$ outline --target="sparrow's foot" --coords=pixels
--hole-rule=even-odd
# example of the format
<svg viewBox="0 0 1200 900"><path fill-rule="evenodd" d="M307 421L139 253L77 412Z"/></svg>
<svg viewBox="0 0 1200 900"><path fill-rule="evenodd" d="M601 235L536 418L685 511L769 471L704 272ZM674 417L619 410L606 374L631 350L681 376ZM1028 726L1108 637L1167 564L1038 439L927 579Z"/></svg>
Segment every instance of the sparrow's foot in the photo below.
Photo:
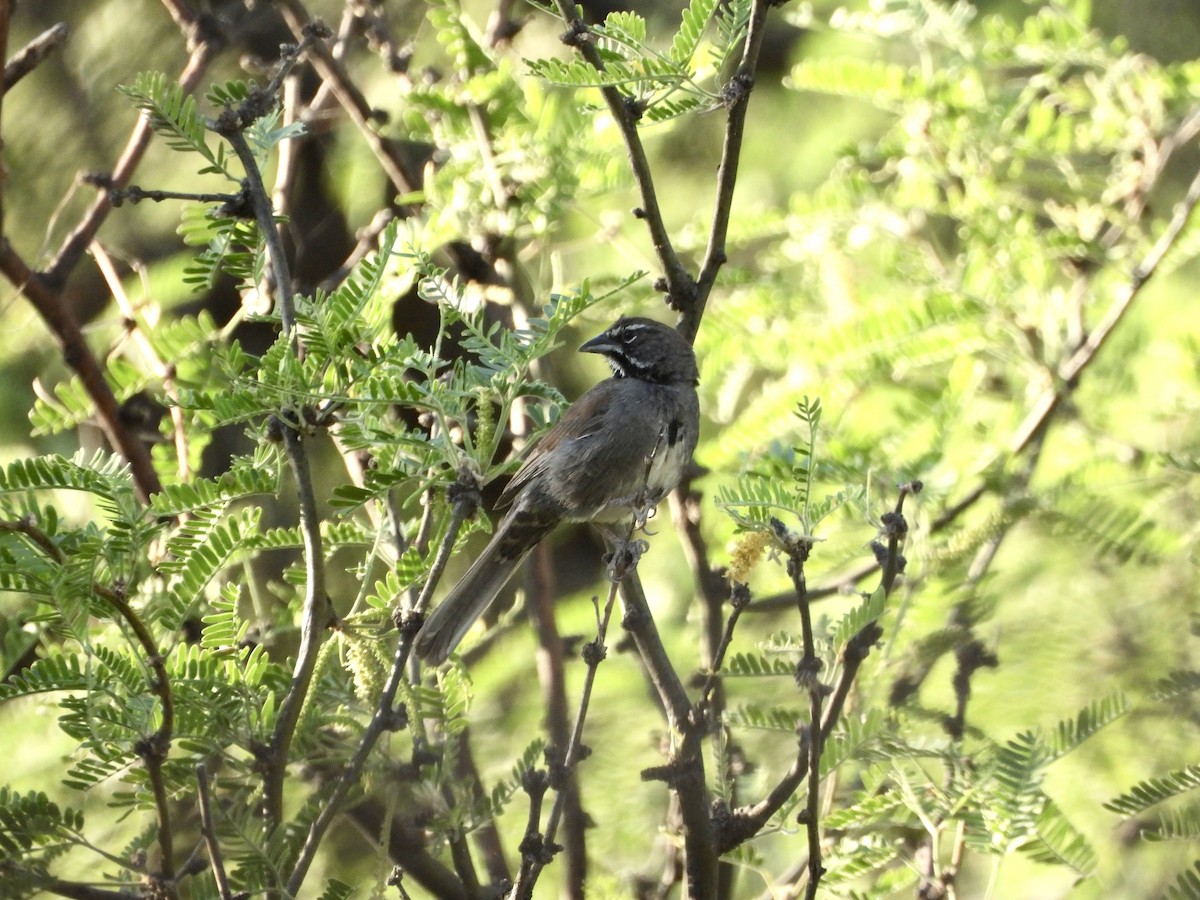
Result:
<svg viewBox="0 0 1200 900"><path fill-rule="evenodd" d="M630 541L618 540L613 542L611 552L605 555L606 573L611 582L621 582L629 572L636 568L641 556L649 547L648 542L639 539Z"/></svg>
<svg viewBox="0 0 1200 900"><path fill-rule="evenodd" d="M619 506L633 512L633 532L645 530L648 521L655 517L658 504L662 498L661 496L647 496L646 491L640 491L637 495L621 500ZM647 530L646 534L653 534Z"/></svg>
<svg viewBox="0 0 1200 900"><path fill-rule="evenodd" d="M635 510L634 531L644 531L648 535L653 534L646 527L649 520L656 515L657 505L657 500L650 502L644 502L639 505L635 505Z"/></svg>

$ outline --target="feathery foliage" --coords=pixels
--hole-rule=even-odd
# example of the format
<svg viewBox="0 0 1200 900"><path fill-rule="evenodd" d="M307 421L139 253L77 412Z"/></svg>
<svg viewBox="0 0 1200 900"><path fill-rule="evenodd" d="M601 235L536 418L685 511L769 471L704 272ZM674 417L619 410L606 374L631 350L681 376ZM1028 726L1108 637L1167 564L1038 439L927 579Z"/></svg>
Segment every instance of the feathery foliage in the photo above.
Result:
<svg viewBox="0 0 1200 900"><path fill-rule="evenodd" d="M1196 323L1184 306L1200 231L1175 213L1199 119L1200 64L1162 62L1092 28L1087 0L1047 0L987 16L965 1L886 0L825 13L810 4L689 0L680 13L616 11L580 32L547 4L528 27L499 8L485 29L455 0L428 0L411 49L396 42L406 10L354 3L334 52L297 83L301 107L319 78L321 103L297 113L244 79L183 90L140 45L121 92L171 152L170 187L225 190L182 202L177 236L138 240L131 193L105 224L120 269L140 254L120 317L101 314L86 331L123 418L145 403L164 415L142 430L163 488L145 502L118 456L61 450L97 422L94 372L39 373L29 421L0 470L0 713L14 735L58 731L39 754L60 783L29 791L0 786L0 878L5 896L32 897L72 871L129 891L219 897L204 838L218 842L233 893L320 896L383 895L403 871L424 890L442 876L487 893L556 849L540 823L574 778L603 841L568 807L596 893L661 851L668 882L710 850L714 885L799 896L812 873L792 870L807 836L831 897L962 895L994 868L994 895L1042 894L999 863L1014 854L1110 891L1114 867L1137 896L1200 897L1194 744L1193 585L1197 554ZM662 300L687 313L687 292L671 293L669 257L630 161L652 169L665 231L684 271L721 262L698 335L704 472L676 516L700 577L695 591L661 538L641 564L672 680L653 670L666 719L621 658L604 665L576 767L542 717L566 715L536 694L520 607L434 676L407 655L432 579L451 579L491 521L475 513L566 404L556 351L600 321ZM715 134L749 105L741 170L727 235L714 242L709 174L735 171ZM5 246L57 231L55 219L21 224L13 203L40 184L6 127ZM742 60L761 12L796 25L782 87ZM294 332L284 333L280 277L249 182L264 174L293 269ZM382 849L369 866L325 830L334 803ZM23 321L0 346L15 380L32 378ZM188 33L192 46L242 22L230 10ZM564 627L594 623L590 606L565 602L555 611ZM1117 815L1139 835L1137 866L1113 835ZM662 747L667 765L625 772L645 747ZM625 110L636 134L619 135L598 97ZM323 879L303 881L311 844L320 848ZM681 815L630 800L671 794ZM566 696L578 688L581 667L563 657ZM186 813L210 800L211 835ZM6 124L22 101L18 84L4 96ZM332 96L361 128L342 131ZM228 140L235 120L254 164Z"/></svg>

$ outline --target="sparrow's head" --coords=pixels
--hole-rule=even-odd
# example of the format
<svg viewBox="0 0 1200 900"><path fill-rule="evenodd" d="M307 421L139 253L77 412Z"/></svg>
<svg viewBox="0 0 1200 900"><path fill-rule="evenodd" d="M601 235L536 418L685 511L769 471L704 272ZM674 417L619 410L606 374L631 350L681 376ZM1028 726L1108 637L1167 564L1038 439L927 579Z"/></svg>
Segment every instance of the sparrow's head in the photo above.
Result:
<svg viewBox="0 0 1200 900"><path fill-rule="evenodd" d="M659 384L697 384L698 370L692 347L674 328L650 319L641 317L622 317L601 334L584 343L578 350L603 354L617 378L633 378Z"/></svg>

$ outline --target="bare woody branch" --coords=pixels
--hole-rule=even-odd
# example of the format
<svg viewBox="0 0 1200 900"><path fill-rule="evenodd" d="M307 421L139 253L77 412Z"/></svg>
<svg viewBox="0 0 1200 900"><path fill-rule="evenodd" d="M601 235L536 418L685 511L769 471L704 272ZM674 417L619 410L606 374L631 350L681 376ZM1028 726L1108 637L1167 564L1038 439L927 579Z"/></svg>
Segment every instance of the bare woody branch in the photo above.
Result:
<svg viewBox="0 0 1200 900"><path fill-rule="evenodd" d="M0 271L29 301L55 337L65 361L76 373L95 406L98 423L111 444L128 462L140 496L145 499L162 488L152 463L148 446L122 419L119 405L105 377L103 369L85 339L79 322L64 301L62 291L68 277L84 254L113 206L108 192L100 192L78 224L68 236L52 262L43 273L32 270L20 256L4 234L0 234ZM148 116L142 114L107 182L120 188L127 183L149 144L152 133ZM179 82L186 92L194 90L216 51L215 42L204 40L195 45ZM10 4L3 2L0 19L6 26Z"/></svg>
<svg viewBox="0 0 1200 900"><path fill-rule="evenodd" d="M276 826L282 822L284 778L292 740L311 682L324 632L331 620L331 610L326 590L325 566L318 508L311 470L300 424L281 411L277 422L296 487L305 564L305 598L301 618L301 637L291 683L282 701L264 763L263 805L268 822ZM283 78L303 53L329 33L321 25L308 28L300 45L287 50L267 88L251 94L239 107L223 110L212 128L231 145L245 172L245 191L266 248L275 284L275 297L280 313L282 332L296 354L302 352L296 332L296 313L289 265L276 221L274 208L253 153L243 133L254 121L272 110Z"/></svg>
<svg viewBox="0 0 1200 900"><path fill-rule="evenodd" d="M198 790L197 801L201 830L209 857L209 862L219 894L223 900L232 900L232 894L225 869L219 840L217 836L211 805L210 786L206 767L204 763L197 765L196 774Z"/></svg>
<svg viewBox="0 0 1200 900"><path fill-rule="evenodd" d="M754 0L740 63L735 73L726 85L722 97L729 111L718 174L716 200L707 247L691 304L682 308L681 332L690 340L694 340L719 271L726 260L726 242L750 97L761 49L770 0Z"/></svg>
<svg viewBox="0 0 1200 900"><path fill-rule="evenodd" d="M64 44L69 34L69 29L66 23L57 23L33 39L16 53L5 65L3 79L3 90L6 94L23 78L31 72L53 52Z"/></svg>
<svg viewBox="0 0 1200 900"><path fill-rule="evenodd" d="M60 291L52 286L43 275L30 269L5 236L0 235L0 272L26 297L53 334L65 361L76 373L95 406L98 423L115 450L129 463L133 479L143 500L162 490L160 481L152 463L149 448L137 433L127 425L122 416L120 406L105 376L103 368L86 341L81 326L64 301Z"/></svg>
<svg viewBox="0 0 1200 900"><path fill-rule="evenodd" d="M690 898L715 898L718 882L718 855L711 839L709 798L704 771L703 747L704 721L689 699L685 688L666 652L649 608L640 580L634 574L621 583L621 596L626 611L621 624L632 637L648 676L665 709L672 733L683 735L683 739L665 765L642 773L642 778L665 781L679 801L684 830L685 867Z"/></svg>
<svg viewBox="0 0 1200 900"><path fill-rule="evenodd" d="M828 703L802 732L797 754L790 768L760 801L732 810L720 811L715 822L717 852L725 853L757 834L807 780L809 784L808 806L802 815L809 841L808 897L814 896L821 874L819 835L814 839L817 826L815 800L816 789L819 785L819 762L821 750L836 726L862 663L883 634L876 621L872 621L849 639L842 653L839 678L829 693ZM882 518L887 545L879 545L876 552L881 561L882 575L878 590L889 596L905 564L901 548L908 531L902 510L907 497L922 490L919 481L901 485L896 507ZM796 601L802 598L803 582L793 574L797 592Z"/></svg>
<svg viewBox="0 0 1200 900"><path fill-rule="evenodd" d="M695 283L675 251L662 215L647 154L637 129L638 113L617 87L607 86L600 90L625 143L630 165L641 196L643 214L666 281L668 304L677 309L684 309L694 301ZM556 0L556 5L567 29L562 38L563 42L575 48L582 57L598 71L604 71L605 66L594 44L594 37L589 27L581 17L573 0Z"/></svg>

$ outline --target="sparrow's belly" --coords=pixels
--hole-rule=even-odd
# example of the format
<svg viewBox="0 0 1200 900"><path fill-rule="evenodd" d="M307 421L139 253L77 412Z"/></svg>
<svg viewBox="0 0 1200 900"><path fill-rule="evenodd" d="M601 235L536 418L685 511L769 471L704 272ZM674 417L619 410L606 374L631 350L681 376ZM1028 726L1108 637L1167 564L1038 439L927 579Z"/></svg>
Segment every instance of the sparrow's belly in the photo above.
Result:
<svg viewBox="0 0 1200 900"><path fill-rule="evenodd" d="M652 455L633 462L628 461L614 477L605 501L587 506L587 512L577 517L581 521L591 521L599 523L616 523L629 521L633 515L644 516L646 512L656 506L661 500L678 482L690 459L692 449L687 441L679 440L665 447L661 444Z"/></svg>

